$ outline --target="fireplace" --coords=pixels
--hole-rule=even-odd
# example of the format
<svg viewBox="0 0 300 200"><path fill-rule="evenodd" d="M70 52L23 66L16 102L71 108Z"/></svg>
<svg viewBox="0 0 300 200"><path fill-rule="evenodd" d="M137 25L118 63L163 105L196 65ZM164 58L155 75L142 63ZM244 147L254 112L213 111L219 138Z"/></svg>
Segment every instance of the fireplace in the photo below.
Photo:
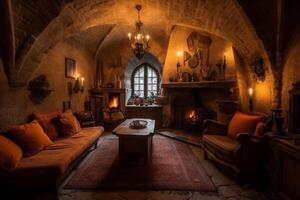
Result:
<svg viewBox="0 0 300 200"><path fill-rule="evenodd" d="M174 99L172 103L171 114L172 112L171 126L177 129L184 130L200 131L200 133L203 129L203 121L206 119L210 118L214 118L214 112L213 112L206 108L202 105L201 101L196 93L190 93L188 94L184 93L182 94L178 94Z"/></svg>
<svg viewBox="0 0 300 200"><path fill-rule="evenodd" d="M112 124L111 127L114 127L115 122L124 119L125 105L125 89L113 88L95 88L90 90L91 96L92 97L96 97L101 100L101 103L95 103L93 111L95 116L97 120L97 124L100 124L106 126L106 124Z"/></svg>

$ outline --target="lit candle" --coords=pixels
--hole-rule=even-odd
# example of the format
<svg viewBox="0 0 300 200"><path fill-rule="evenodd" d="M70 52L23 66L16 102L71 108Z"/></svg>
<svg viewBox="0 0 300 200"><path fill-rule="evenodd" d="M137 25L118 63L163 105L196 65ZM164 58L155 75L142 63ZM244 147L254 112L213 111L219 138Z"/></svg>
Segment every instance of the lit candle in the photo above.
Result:
<svg viewBox="0 0 300 200"><path fill-rule="evenodd" d="M129 40L131 40L132 36L131 32L130 34L129 32L128 35Z"/></svg>
<svg viewBox="0 0 300 200"><path fill-rule="evenodd" d="M80 75L78 74L76 74L75 77L78 81L80 77Z"/></svg>
<svg viewBox="0 0 300 200"><path fill-rule="evenodd" d="M250 112L253 112L253 109L254 101L252 97L253 95L253 90L251 87L248 89L249 97L250 95L249 104L249 108Z"/></svg>
<svg viewBox="0 0 300 200"><path fill-rule="evenodd" d="M179 62L180 64L180 57L182 53L181 51L177 51L178 64Z"/></svg>
<svg viewBox="0 0 300 200"><path fill-rule="evenodd" d="M248 92L250 97L251 99L253 95L253 88L249 88Z"/></svg>
<svg viewBox="0 0 300 200"><path fill-rule="evenodd" d="M81 79L81 84L83 87L84 80L83 76Z"/></svg>
<svg viewBox="0 0 300 200"><path fill-rule="evenodd" d="M151 36L147 35L146 36L147 43L149 41L150 37Z"/></svg>

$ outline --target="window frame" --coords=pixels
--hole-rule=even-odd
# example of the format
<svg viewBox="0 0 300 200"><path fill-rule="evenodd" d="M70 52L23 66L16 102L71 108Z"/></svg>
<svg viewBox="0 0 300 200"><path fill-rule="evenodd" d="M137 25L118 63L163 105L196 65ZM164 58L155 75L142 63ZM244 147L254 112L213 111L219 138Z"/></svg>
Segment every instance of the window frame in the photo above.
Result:
<svg viewBox="0 0 300 200"><path fill-rule="evenodd" d="M144 68L144 97L142 98L149 98L148 95L148 68L151 68L155 73L157 77L157 92L159 91L160 75L160 74L157 69L150 64L148 63L142 63L133 70L131 77L131 88L132 90L131 95L133 99L135 91L134 88L134 78L136 73L139 69Z"/></svg>

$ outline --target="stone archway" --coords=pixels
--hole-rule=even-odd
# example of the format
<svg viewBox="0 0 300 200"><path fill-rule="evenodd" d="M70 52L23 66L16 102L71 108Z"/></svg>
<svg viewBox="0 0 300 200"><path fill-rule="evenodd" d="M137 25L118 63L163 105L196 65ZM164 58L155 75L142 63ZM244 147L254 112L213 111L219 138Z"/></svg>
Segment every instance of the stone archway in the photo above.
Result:
<svg viewBox="0 0 300 200"><path fill-rule="evenodd" d="M224 38L232 42L235 49L243 60L245 67L249 68L251 64L256 57L260 57L264 58L270 79L273 81L273 73L268 56L250 21L236 0L227 1L223 0L205 1L201 0L195 1L187 1L183 0L177 1L167 0L163 1L157 0L146 0L142 2L143 4L143 22L155 32L159 26L162 33L157 37L168 38L172 28L175 25L181 25L196 28ZM44 55L48 51L60 41L74 34L96 26L107 24L115 25L114 29L120 24L128 24L132 25L136 19L136 14L133 9L135 4L141 2L126 0L111 0L103 2L77 0L67 4L57 17L38 35L33 43L21 59L16 57L17 62L11 71L10 77L10 86L25 86L31 75L38 66ZM274 93L273 98L279 96ZM127 11L132 9L132 13ZM156 56L156 52L151 52Z"/></svg>

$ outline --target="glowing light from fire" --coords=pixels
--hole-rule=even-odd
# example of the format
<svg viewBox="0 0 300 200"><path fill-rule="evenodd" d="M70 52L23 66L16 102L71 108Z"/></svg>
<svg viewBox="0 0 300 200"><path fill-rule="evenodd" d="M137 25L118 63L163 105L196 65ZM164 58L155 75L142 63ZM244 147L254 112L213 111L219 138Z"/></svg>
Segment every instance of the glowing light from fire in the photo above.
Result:
<svg viewBox="0 0 300 200"><path fill-rule="evenodd" d="M119 106L119 98L115 96L113 97L112 98L109 103L108 107L111 108L118 108Z"/></svg>
<svg viewBox="0 0 300 200"><path fill-rule="evenodd" d="M196 110L192 110L188 115L188 118L193 122L197 122L197 115L195 111Z"/></svg>

